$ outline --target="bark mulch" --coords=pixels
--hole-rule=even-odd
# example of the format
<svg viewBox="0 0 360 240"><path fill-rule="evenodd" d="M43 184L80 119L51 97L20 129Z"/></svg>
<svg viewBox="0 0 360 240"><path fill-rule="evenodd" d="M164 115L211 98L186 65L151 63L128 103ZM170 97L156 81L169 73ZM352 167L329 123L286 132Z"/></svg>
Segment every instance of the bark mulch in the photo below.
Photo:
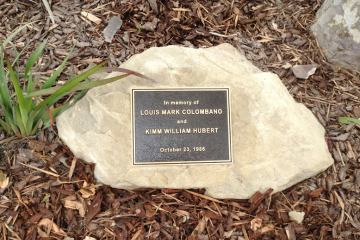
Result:
<svg viewBox="0 0 360 240"><path fill-rule="evenodd" d="M19 51L28 46L21 58L18 71L22 71L31 52L48 37L48 43L33 72L45 76L54 72L76 42L76 46L64 72L79 73L91 63L98 63L109 58L109 66L118 66L135 54L156 46L178 45L196 48L205 48L228 42L263 71L269 71L278 75L295 100L302 103L311 110L326 130L326 140L335 162L329 169L286 190L275 193L270 189L263 193L257 192L249 200L229 199L214 199L205 195L205 189L140 189L131 191L116 189L96 183L93 172L95 166L74 157L71 151L61 143L54 130L48 129L40 131L38 135L27 139L15 139L9 142L9 136L0 135L0 238L5 239L180 239L291 239L360 239L360 199L359 126L339 124L338 118L344 116L360 118L359 98L360 74L344 69L338 69L328 63L309 29L323 0L272 0L250 1L239 0L197 1L181 0L177 1L133 0L110 1L100 0L71 0L52 1L51 5L55 18L55 26L51 23L42 1L17 1L18 12L13 1L0 0L0 39L5 39L23 23L36 22L22 31L12 41ZM111 43L105 42L102 32L113 15L123 19L123 24ZM306 80L296 78L289 65L317 64L317 71ZM305 213L304 220L299 223L288 215L293 211ZM61 85L66 81L68 76L64 74L59 77L56 84ZM15 51L10 45L6 50L9 56L15 59Z"/></svg>

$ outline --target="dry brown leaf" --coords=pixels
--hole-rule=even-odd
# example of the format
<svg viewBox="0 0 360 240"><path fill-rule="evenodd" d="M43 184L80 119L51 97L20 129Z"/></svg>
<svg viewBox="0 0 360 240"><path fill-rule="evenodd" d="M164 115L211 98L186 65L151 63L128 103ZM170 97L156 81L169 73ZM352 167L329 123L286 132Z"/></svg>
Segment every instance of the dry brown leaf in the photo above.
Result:
<svg viewBox="0 0 360 240"><path fill-rule="evenodd" d="M149 217L150 218L154 216L156 212L157 211L153 209L151 204L147 203L144 203L144 207L146 212L146 217Z"/></svg>
<svg viewBox="0 0 360 240"><path fill-rule="evenodd" d="M251 224L251 229L254 231L256 231L261 228L262 223L262 219L258 217L256 217L250 222Z"/></svg>
<svg viewBox="0 0 360 240"><path fill-rule="evenodd" d="M82 195L83 198L89 198L89 197L94 195L96 191L95 186L94 188L90 187L88 187L88 183L85 181L83 185L82 189L80 189L80 191Z"/></svg>
<svg viewBox="0 0 360 240"><path fill-rule="evenodd" d="M81 217L84 217L85 215L85 211L84 207L82 203L78 201L73 201L65 200L64 203L64 207L67 208L74 209L78 210Z"/></svg>
<svg viewBox="0 0 360 240"><path fill-rule="evenodd" d="M224 233L224 238L231 238L232 235L234 231L233 229Z"/></svg>
<svg viewBox="0 0 360 240"><path fill-rule="evenodd" d="M200 220L199 220L198 224L192 233L189 238L189 240L195 240L197 235L202 233L204 230L206 226L206 223L208 218L204 217Z"/></svg>
<svg viewBox="0 0 360 240"><path fill-rule="evenodd" d="M46 226L48 230L48 232L47 234L49 234L51 230L52 231L57 234L64 235L62 236L67 236L67 234L60 228L51 220L47 218L43 218L38 224L38 227L45 226Z"/></svg>
<svg viewBox="0 0 360 240"><path fill-rule="evenodd" d="M269 224L267 225L260 230L260 233L263 234L270 231L274 230L274 228L275 228L273 224Z"/></svg>
<svg viewBox="0 0 360 240"><path fill-rule="evenodd" d="M0 172L0 185L1 189L3 189L7 187L9 182L9 177L7 177L7 175L1 171Z"/></svg>
<svg viewBox="0 0 360 240"><path fill-rule="evenodd" d="M52 144L46 141L30 140L28 142L29 147L34 150L38 152L45 151L53 151L61 144L57 143L52 143Z"/></svg>

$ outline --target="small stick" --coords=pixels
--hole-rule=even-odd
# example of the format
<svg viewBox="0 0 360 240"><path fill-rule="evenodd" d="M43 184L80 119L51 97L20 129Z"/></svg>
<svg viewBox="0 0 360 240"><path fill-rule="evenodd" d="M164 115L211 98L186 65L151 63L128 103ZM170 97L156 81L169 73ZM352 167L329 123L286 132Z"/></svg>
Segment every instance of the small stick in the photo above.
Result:
<svg viewBox="0 0 360 240"><path fill-rule="evenodd" d="M61 176L52 172L41 169L30 165L25 165L27 164L20 163L21 165L37 170L50 175L57 177Z"/></svg>

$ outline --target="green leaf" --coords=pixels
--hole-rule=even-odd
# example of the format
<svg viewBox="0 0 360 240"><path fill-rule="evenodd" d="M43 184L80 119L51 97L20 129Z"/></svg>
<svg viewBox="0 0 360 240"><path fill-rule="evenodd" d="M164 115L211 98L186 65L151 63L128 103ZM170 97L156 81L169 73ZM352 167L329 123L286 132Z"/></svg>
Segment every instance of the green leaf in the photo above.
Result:
<svg viewBox="0 0 360 240"><path fill-rule="evenodd" d="M95 87L96 87L110 83L116 81L120 79L128 76L132 74L130 73L128 74L126 74L107 79L89 82L84 83L80 83L72 88L70 91L66 92L66 94L68 94L76 91L88 89ZM58 87L54 87L46 89L39 90L31 93L27 94L24 95L24 98L30 98L38 96L47 95L52 94L61 88L63 86L56 86Z"/></svg>
<svg viewBox="0 0 360 240"><path fill-rule="evenodd" d="M22 121L21 116L19 105L18 103L15 107L15 120L17 124L15 124L19 127L22 137L26 137L27 136L26 132L25 127Z"/></svg>
<svg viewBox="0 0 360 240"><path fill-rule="evenodd" d="M143 17L141 20L141 24L140 22L137 32L137 35L139 35L141 31L143 23Z"/></svg>
<svg viewBox="0 0 360 240"><path fill-rule="evenodd" d="M28 112L30 112L30 108L32 104L32 98L28 98L26 99L24 95L25 100L26 108ZM28 82L27 90L28 92L30 88L31 90L32 84L32 74L31 71L29 75ZM25 94L24 92L23 95ZM25 87L25 84L24 85Z"/></svg>
<svg viewBox="0 0 360 240"><path fill-rule="evenodd" d="M360 120L356 119L357 118L345 117L340 117L339 120L340 123L349 124L355 123L360 125Z"/></svg>
<svg viewBox="0 0 360 240"><path fill-rule="evenodd" d="M47 42L47 38L43 43L39 45L36 49L31 55L26 66L25 71L25 78L26 78L28 73L30 70L34 65L38 59L44 48Z"/></svg>
<svg viewBox="0 0 360 240"><path fill-rule="evenodd" d="M71 89L80 82L87 78L88 76L92 74L101 67L107 63L107 61L104 62L89 70L81 74L75 78L65 84L42 102L34 109L34 111L38 111L39 110L47 104L61 95L62 95Z"/></svg>
<svg viewBox="0 0 360 240"><path fill-rule="evenodd" d="M7 86L6 75L5 76L4 64L3 53L3 49L0 45L0 102L5 105L2 107L5 109L11 107L11 100L9 90Z"/></svg>
<svg viewBox="0 0 360 240"><path fill-rule="evenodd" d="M11 65L9 60L6 55L5 57L9 70L10 74L13 84L17 97L19 105L21 116L22 121L25 126L27 124L28 116L28 112L26 106L24 97L22 92L18 81Z"/></svg>
<svg viewBox="0 0 360 240"><path fill-rule="evenodd" d="M16 57L12 64L12 66L16 65L14 64L17 63L17 69L19 69L19 63L18 59L20 55L18 52L16 47L15 44L14 45L11 41L10 44L13 48L15 53L15 55Z"/></svg>
<svg viewBox="0 0 360 240"><path fill-rule="evenodd" d="M46 9L49 14L51 20L53 24L54 26L55 24L55 22L53 12L52 12L50 7L47 1L46 0L42 0L44 5Z"/></svg>
<svg viewBox="0 0 360 240"><path fill-rule="evenodd" d="M35 130L38 126L38 121L42 118L46 111L45 104L49 107L55 103L58 99L65 95L66 95L66 93L80 82L87 78L90 75L107 63L107 61L104 62L89 70L81 74L75 78L65 84L42 102L36 106L32 112L31 111L29 119L33 119L34 123L33 124L34 128L33 128L32 132L33 134Z"/></svg>
<svg viewBox="0 0 360 240"><path fill-rule="evenodd" d="M41 202L42 203L46 201L51 195L45 195L45 196Z"/></svg>
<svg viewBox="0 0 360 240"><path fill-rule="evenodd" d="M56 72L45 82L41 89L45 89L51 87L54 83L56 79L61 72L67 61L75 47L75 43L74 45L67 56L66 57L62 63L58 68Z"/></svg>
<svg viewBox="0 0 360 240"><path fill-rule="evenodd" d="M0 118L0 125L7 133L8 134L12 133L11 132L11 126L4 121Z"/></svg>
<svg viewBox="0 0 360 240"><path fill-rule="evenodd" d="M13 117L15 117L11 112L11 116L7 111L4 112L5 118L5 122L6 122L10 125L12 130L18 138L21 138L21 135L19 130L17 126L14 121Z"/></svg>
<svg viewBox="0 0 360 240"><path fill-rule="evenodd" d="M11 41L13 37L23 29L34 22L29 22L31 23L28 23L24 25L19 28L14 32L11 34L10 35L6 40L4 40L3 44L2 44L4 48L5 48L7 44Z"/></svg>

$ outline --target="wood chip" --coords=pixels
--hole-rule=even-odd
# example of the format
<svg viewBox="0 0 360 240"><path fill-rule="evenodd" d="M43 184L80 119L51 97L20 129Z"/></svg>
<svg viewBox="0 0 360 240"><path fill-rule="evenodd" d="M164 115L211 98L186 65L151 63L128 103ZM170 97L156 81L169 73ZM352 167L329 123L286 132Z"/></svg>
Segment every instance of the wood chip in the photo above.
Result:
<svg viewBox="0 0 360 240"><path fill-rule="evenodd" d="M102 20L94 15L88 12L84 11L83 12L82 10L81 15L87 18L91 21L97 24L97 25L101 23Z"/></svg>

